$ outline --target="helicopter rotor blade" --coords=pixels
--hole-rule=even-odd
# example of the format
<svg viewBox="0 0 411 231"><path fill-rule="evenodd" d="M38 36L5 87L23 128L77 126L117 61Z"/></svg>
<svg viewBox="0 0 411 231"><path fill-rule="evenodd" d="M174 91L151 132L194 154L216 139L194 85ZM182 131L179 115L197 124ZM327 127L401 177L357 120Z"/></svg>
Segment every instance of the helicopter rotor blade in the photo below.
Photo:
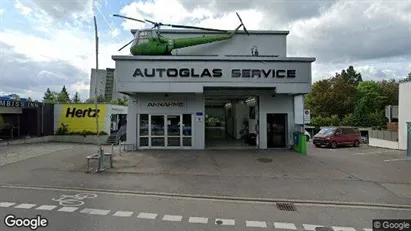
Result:
<svg viewBox="0 0 411 231"><path fill-rule="evenodd" d="M119 49L118 51L120 51L132 43L135 39L132 39L132 40Z"/></svg>
<svg viewBox="0 0 411 231"><path fill-rule="evenodd" d="M147 23L145 21L133 18L120 15L116 14L111 15L114 17L118 17L126 19L140 22L145 23Z"/></svg>
<svg viewBox="0 0 411 231"><path fill-rule="evenodd" d="M221 32L228 33L228 31L226 30L217 29L201 27L191 26L179 25L167 24L164 26L169 26L175 28L181 28L192 29L196 29L208 31Z"/></svg>
<svg viewBox="0 0 411 231"><path fill-rule="evenodd" d="M249 33L244 24L239 14L238 13L237 11L236 13L237 17L238 17L240 22L243 27L243 29L248 36L249 34Z"/></svg>

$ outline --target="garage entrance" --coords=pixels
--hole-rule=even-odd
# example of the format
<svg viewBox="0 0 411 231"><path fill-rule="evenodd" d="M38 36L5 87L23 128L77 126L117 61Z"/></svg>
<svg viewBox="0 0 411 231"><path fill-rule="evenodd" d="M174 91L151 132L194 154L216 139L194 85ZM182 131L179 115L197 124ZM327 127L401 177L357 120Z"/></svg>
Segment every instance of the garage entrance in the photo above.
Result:
<svg viewBox="0 0 411 231"><path fill-rule="evenodd" d="M216 96L205 95L205 148L212 149L257 149L256 144L255 125L258 119L258 97L254 96L225 95L225 94Z"/></svg>

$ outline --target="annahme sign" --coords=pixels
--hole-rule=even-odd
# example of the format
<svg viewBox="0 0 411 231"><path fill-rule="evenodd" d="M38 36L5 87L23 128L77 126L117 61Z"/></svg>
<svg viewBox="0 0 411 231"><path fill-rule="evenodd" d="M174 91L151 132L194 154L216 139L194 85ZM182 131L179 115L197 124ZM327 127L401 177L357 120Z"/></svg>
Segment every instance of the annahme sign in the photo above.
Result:
<svg viewBox="0 0 411 231"><path fill-rule="evenodd" d="M202 69L188 68L136 68L133 73L133 77L140 78L152 78L157 77L164 78L162 77L177 78L206 78L204 77L213 78L222 78L226 72L221 69L210 69L206 68ZM295 69L231 69L229 73L231 78L296 78L297 72Z"/></svg>

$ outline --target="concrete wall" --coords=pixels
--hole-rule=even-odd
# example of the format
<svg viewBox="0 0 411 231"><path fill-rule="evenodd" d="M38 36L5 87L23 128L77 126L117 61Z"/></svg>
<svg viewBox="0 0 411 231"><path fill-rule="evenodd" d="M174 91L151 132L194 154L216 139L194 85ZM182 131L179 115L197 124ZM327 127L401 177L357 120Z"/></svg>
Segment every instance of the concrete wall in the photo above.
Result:
<svg viewBox="0 0 411 231"><path fill-rule="evenodd" d="M287 129L288 137L286 139L288 148L292 143L292 133L294 130L294 115L293 96L279 95L275 97L268 95L260 95L260 101L259 105L260 105L259 111L260 119L260 149L267 149L267 133L266 135L267 127L267 113L286 113L287 115L288 126Z"/></svg>
<svg viewBox="0 0 411 231"><path fill-rule="evenodd" d="M0 141L0 146L14 145L23 144L36 144L46 142L56 142L75 143L94 144L98 144L98 139L99 141L100 140L100 144L105 144L107 140L108 136L107 135L101 136L99 138L96 136L85 136L87 137L80 136L62 135L64 136L52 135L51 136L37 137L26 139L12 140L8 142L7 141L1 142Z"/></svg>
<svg viewBox="0 0 411 231"><path fill-rule="evenodd" d="M383 130L369 130L369 137L372 138L389 141L398 142L399 138L398 140L399 136L398 135L399 133L395 131Z"/></svg>
<svg viewBox="0 0 411 231"><path fill-rule="evenodd" d="M411 82L403 82L405 83L400 83L399 90L399 120L398 118L399 124L399 136L398 134L399 149L404 150L407 148L407 122L411 122Z"/></svg>
<svg viewBox="0 0 411 231"><path fill-rule="evenodd" d="M381 139L371 138L370 136L369 140L369 144L367 145L371 146L384 148L391 149L399 149L399 143L394 141L390 141Z"/></svg>
<svg viewBox="0 0 411 231"><path fill-rule="evenodd" d="M196 55L200 54L205 55L251 55L251 49L256 45L259 55L277 55L280 57L286 57L287 51L287 40L288 31L249 31L249 37L241 29L232 39L206 44L174 50L172 54L185 55ZM165 29L161 32L163 36L171 38L180 38L197 37L218 35L224 33L193 30L170 30ZM234 30L237 25L233 25L232 30Z"/></svg>
<svg viewBox="0 0 411 231"><path fill-rule="evenodd" d="M192 114L192 149L204 149L205 141L204 137L205 133L205 117L204 115L202 121L196 121L195 116L196 112L204 112L204 99L202 94L168 94L168 98L163 94L137 94L132 97L128 105L127 128L127 143L134 144L137 148L138 144L137 129L138 129L137 122L137 114ZM182 107L170 107L166 108L160 107L147 107L149 102L182 102L184 106Z"/></svg>

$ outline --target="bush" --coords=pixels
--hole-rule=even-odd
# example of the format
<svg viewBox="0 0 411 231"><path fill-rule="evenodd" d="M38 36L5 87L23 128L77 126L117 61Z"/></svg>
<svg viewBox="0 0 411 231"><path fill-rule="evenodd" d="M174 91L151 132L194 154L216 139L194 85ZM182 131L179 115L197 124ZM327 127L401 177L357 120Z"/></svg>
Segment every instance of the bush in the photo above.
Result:
<svg viewBox="0 0 411 231"><path fill-rule="evenodd" d="M56 134L57 135L67 135L69 133L68 130L68 125L66 125L62 123L61 122L61 126L57 129Z"/></svg>
<svg viewBox="0 0 411 231"><path fill-rule="evenodd" d="M66 125L62 123L60 127L57 129L56 134L57 135L80 135L86 137L88 135L97 135L97 133L93 131L90 131L84 130L81 132L69 132L68 125ZM109 135L104 131L100 131L99 134L102 135Z"/></svg>

